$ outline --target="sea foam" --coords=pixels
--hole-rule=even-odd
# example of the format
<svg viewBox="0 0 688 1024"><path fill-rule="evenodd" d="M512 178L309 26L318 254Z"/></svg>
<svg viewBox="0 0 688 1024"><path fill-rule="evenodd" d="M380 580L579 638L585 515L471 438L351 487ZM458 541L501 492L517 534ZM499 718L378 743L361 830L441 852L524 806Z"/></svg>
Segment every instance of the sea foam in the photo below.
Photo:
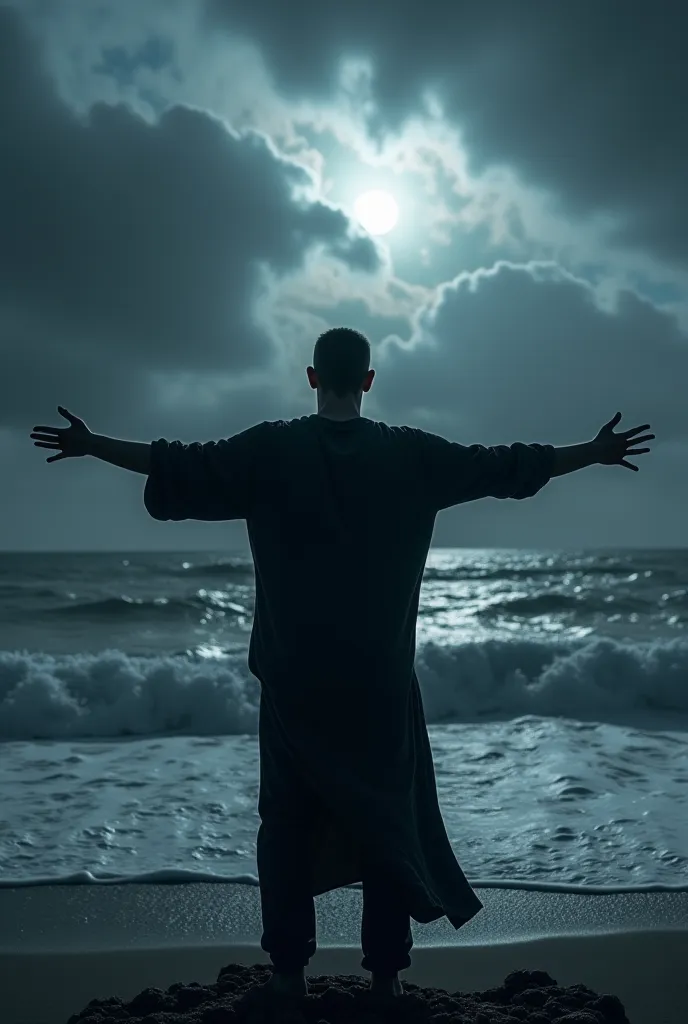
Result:
<svg viewBox="0 0 688 1024"><path fill-rule="evenodd" d="M182 655L135 657L114 649L95 654L57 655L16 651L0 651L0 740L23 740L192 734L207 735L256 734L260 686L248 671L245 654L236 654L215 660ZM606 720L618 713L649 711L688 715L688 641L681 639L635 643L599 638L585 641L523 639L505 640L489 639L443 646L430 643L418 649L416 663L427 721L431 723L463 722L528 715Z"/></svg>

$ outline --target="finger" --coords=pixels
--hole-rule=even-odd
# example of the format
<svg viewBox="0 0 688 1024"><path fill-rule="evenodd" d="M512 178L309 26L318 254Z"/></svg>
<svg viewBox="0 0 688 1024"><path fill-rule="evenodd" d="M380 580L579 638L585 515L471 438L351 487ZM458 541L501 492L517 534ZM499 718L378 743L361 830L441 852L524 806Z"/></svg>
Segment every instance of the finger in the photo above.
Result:
<svg viewBox="0 0 688 1024"><path fill-rule="evenodd" d="M627 450L626 454L632 456L650 452L652 449L645 447L647 448L631 449Z"/></svg>
<svg viewBox="0 0 688 1024"><path fill-rule="evenodd" d="M64 407L58 406L58 412L68 420L72 425L76 422L78 422L78 417L75 416Z"/></svg>
<svg viewBox="0 0 688 1024"><path fill-rule="evenodd" d="M644 435L640 437L627 438L627 442L630 444L636 445L647 441L655 439L655 435L651 434L647 435Z"/></svg>
<svg viewBox="0 0 688 1024"><path fill-rule="evenodd" d="M61 449L61 445L57 443L50 443L38 441L34 441L34 446L44 448L56 450L54 449Z"/></svg>
<svg viewBox="0 0 688 1024"><path fill-rule="evenodd" d="M59 436L57 433L45 432L35 432L30 435L30 437L35 440L52 441L57 441Z"/></svg>
<svg viewBox="0 0 688 1024"><path fill-rule="evenodd" d="M642 431L650 429L650 424L646 424L639 426L635 427L622 432L623 436L630 437Z"/></svg>
<svg viewBox="0 0 688 1024"><path fill-rule="evenodd" d="M56 455L47 459L46 462L50 463L56 461L58 461L62 459L68 457L62 453L57 455Z"/></svg>
<svg viewBox="0 0 688 1024"><path fill-rule="evenodd" d="M55 427L41 425L35 426L34 425L33 432L54 433L58 433L66 428L61 427Z"/></svg>
<svg viewBox="0 0 688 1024"><path fill-rule="evenodd" d="M638 467L630 463L625 460L621 460L620 465L621 465L625 467L634 471L638 471Z"/></svg>
<svg viewBox="0 0 688 1024"><path fill-rule="evenodd" d="M621 418L621 413L617 412L613 418L605 426L609 428L612 428L618 424Z"/></svg>

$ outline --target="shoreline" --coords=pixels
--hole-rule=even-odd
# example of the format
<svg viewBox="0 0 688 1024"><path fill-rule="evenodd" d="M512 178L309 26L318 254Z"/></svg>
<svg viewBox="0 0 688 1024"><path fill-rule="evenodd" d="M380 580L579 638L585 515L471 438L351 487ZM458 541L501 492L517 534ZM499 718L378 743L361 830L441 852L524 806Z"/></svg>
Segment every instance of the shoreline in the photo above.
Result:
<svg viewBox="0 0 688 1024"><path fill-rule="evenodd" d="M212 985L227 964L266 965L269 958L260 948L260 906L257 886L202 884L155 884L44 886L0 890L0 980L3 1024L64 1024L94 999L132 998L145 989ZM598 994L617 996L632 1024L676 1024L685 1019L688 1002L688 892L601 894L485 889L480 894L486 908L457 933L446 920L415 927L411 969L402 973L403 982L464 993L498 988L513 971L544 971L561 986L584 985ZM317 898L319 947L307 970L308 976L340 976L332 984L357 986L356 976L368 977L360 967L360 889L342 889ZM250 977L266 979L270 972L256 966Z"/></svg>

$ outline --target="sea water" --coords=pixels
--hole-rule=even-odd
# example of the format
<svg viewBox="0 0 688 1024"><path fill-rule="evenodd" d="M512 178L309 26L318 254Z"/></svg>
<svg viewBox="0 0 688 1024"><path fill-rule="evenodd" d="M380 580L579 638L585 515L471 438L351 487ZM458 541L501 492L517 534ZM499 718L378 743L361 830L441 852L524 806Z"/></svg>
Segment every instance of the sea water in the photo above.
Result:
<svg viewBox="0 0 688 1024"><path fill-rule="evenodd" d="M417 667L434 755L439 798L450 839L468 879L520 879L527 883L604 885L688 884L688 551L552 551L432 549L424 579L418 625ZM255 878L258 780L257 731L259 687L245 664L254 600L253 564L245 553L0 554L0 884L50 878L164 877Z"/></svg>

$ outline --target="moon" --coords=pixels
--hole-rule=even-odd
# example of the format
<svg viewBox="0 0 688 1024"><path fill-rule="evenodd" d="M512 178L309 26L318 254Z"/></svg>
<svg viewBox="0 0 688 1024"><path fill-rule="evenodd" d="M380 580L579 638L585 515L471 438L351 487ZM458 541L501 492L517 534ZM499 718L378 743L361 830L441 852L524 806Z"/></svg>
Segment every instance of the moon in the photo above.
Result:
<svg viewBox="0 0 688 1024"><path fill-rule="evenodd" d="M399 211L397 203L391 194L383 190L371 190L360 195L356 201L354 207L355 216L366 231L372 235L384 235L393 229L398 221Z"/></svg>

